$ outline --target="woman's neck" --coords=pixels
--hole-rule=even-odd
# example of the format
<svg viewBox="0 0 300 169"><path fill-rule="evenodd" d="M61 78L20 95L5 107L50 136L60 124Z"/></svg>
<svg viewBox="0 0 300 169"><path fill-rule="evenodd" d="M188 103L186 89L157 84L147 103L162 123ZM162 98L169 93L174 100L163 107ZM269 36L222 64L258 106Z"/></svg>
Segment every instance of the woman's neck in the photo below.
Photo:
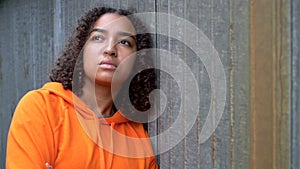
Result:
<svg viewBox="0 0 300 169"><path fill-rule="evenodd" d="M82 89L83 91L83 93L81 97L80 97L89 107L92 110L100 117L108 117L110 116L112 112L113 102L111 91L111 87L105 86L96 85L95 83L91 83L88 81L86 81L85 84Z"/></svg>

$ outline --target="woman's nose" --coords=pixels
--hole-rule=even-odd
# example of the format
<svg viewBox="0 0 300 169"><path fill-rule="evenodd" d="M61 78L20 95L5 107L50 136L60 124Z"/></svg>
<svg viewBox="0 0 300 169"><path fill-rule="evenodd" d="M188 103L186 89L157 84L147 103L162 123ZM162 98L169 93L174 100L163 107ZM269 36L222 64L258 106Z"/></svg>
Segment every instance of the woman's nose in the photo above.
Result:
<svg viewBox="0 0 300 169"><path fill-rule="evenodd" d="M104 55L106 55L116 57L117 55L116 47L114 43L109 43L111 44L108 44L104 51Z"/></svg>

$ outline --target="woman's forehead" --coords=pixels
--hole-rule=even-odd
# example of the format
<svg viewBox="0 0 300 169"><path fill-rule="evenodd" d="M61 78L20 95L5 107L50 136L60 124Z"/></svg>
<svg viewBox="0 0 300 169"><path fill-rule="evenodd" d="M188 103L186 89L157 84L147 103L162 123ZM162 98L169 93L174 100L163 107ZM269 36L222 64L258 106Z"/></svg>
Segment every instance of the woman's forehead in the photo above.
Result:
<svg viewBox="0 0 300 169"><path fill-rule="evenodd" d="M134 27L130 20L125 16L113 13L109 13L102 15L95 23L93 27L94 29L96 28L100 28L108 31L108 32L112 31L112 32L116 31L117 32L127 32L133 34L136 32Z"/></svg>

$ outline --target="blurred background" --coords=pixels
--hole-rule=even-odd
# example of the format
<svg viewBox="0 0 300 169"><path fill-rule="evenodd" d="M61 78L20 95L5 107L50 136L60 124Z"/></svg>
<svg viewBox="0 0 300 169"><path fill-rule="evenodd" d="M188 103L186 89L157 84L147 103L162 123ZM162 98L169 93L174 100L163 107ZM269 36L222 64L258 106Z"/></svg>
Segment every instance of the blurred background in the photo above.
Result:
<svg viewBox="0 0 300 169"><path fill-rule="evenodd" d="M262 1L252 0L109 0L75 0L71 1L57 0L0 0L0 168L5 169L5 159L7 134L16 104L24 94L30 90L40 88L45 82L49 81L48 75L50 70L76 23L78 17L85 11L96 5L103 4L118 8L136 8L138 12L161 12L177 16L186 20L199 28L211 42L218 54L223 65L226 78L226 100L223 114L214 133L205 141L200 140L200 133L210 108L212 104L211 99L212 92L211 83L205 66L193 51L184 44L167 36L158 36L154 39L156 48L166 49L174 54L179 55L189 67L197 81L199 89L200 107L192 128L186 133L186 137L175 146L156 157L161 169L172 168L198 168L275 169L300 169L300 163L300 52L300 0L266 0ZM182 99L176 81L165 74L161 74L160 86L164 91L168 100L164 113L156 121L149 124L149 132L150 136L156 135L171 127L178 115ZM159 150L159 143L172 140L172 134L167 138L157 138L154 149ZM172 27L172 19L165 23L170 26L170 32L176 31L176 27ZM187 121L182 119L183 128L187 125Z"/></svg>

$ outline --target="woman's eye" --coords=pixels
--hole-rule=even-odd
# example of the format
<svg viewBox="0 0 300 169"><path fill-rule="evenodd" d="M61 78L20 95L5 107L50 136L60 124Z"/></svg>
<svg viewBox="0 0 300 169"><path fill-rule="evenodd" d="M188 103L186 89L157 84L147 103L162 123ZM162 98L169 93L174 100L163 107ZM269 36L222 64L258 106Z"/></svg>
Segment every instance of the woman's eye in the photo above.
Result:
<svg viewBox="0 0 300 169"><path fill-rule="evenodd" d="M92 39L92 40L97 41L103 41L104 39L104 37L100 35L95 35L97 36L93 36Z"/></svg>
<svg viewBox="0 0 300 169"><path fill-rule="evenodd" d="M123 45L131 46L131 43L129 41L125 40L121 40L119 43Z"/></svg>

